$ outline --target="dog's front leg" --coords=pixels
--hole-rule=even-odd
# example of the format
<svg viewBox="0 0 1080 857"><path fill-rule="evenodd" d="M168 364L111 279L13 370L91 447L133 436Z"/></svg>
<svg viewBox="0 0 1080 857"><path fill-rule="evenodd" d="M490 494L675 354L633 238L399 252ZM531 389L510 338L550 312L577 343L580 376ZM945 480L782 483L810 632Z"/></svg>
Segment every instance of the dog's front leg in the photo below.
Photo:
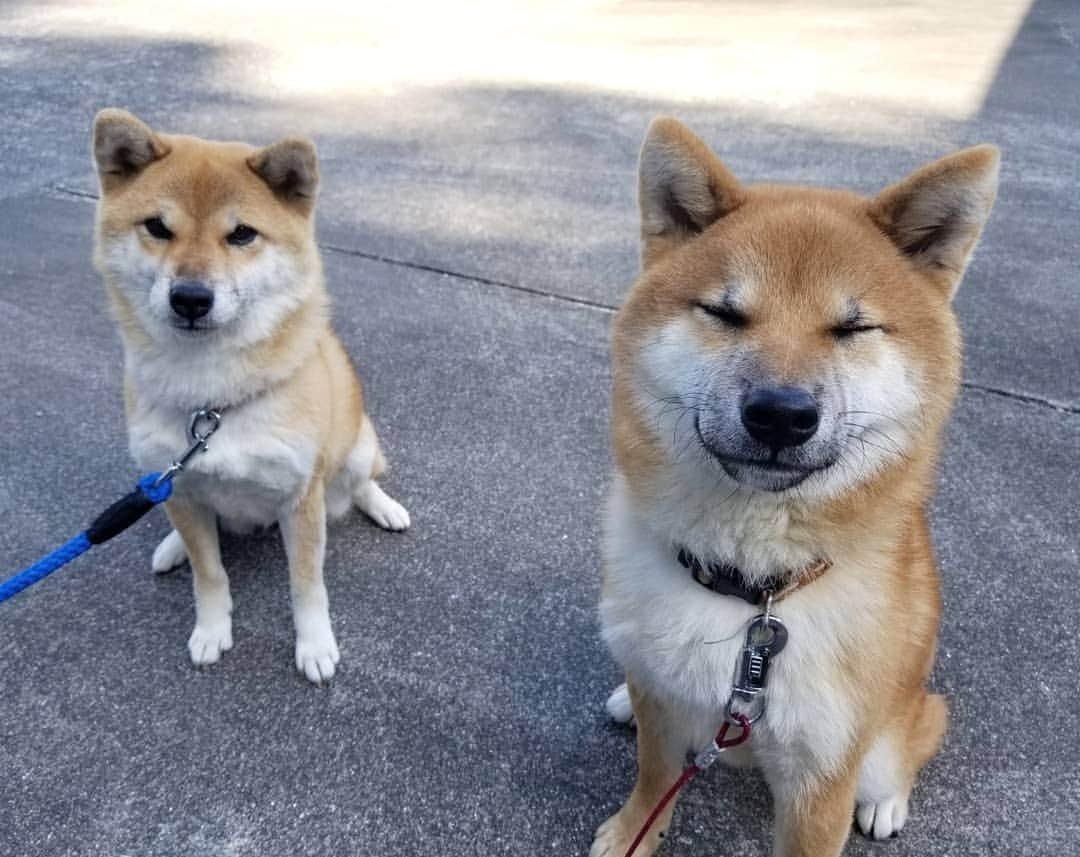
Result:
<svg viewBox="0 0 1080 857"><path fill-rule="evenodd" d="M323 578L323 570L326 534L326 515L323 480L317 475L310 482L307 492L297 505L283 516L280 523L288 559L296 638L296 667L313 683L319 684L331 680L340 656L331 626L328 609L328 597Z"/></svg>
<svg viewBox="0 0 1080 857"><path fill-rule="evenodd" d="M232 604L228 578L221 560L216 513L205 507L174 496L166 504L166 513L186 548L192 569L195 601L196 623L187 645L194 665L203 666L217 662L223 653L232 648L231 616Z"/></svg>
<svg viewBox="0 0 1080 857"><path fill-rule="evenodd" d="M590 857L622 857L654 808L683 771L689 745L687 737L679 727L680 719L663 707L660 702L644 693L629 680L628 684L633 712L637 725L638 777L633 791L621 809L598 828L590 852ZM648 857L659 845L670 823L675 801L671 800L635 851L634 857Z"/></svg>
<svg viewBox="0 0 1080 857"><path fill-rule="evenodd" d="M839 857L850 832L854 809L857 778L855 766L845 765L841 770L827 777L817 777L807 774L777 776L772 772L765 771L773 793L776 810L776 823L774 837L774 854L778 857Z"/></svg>

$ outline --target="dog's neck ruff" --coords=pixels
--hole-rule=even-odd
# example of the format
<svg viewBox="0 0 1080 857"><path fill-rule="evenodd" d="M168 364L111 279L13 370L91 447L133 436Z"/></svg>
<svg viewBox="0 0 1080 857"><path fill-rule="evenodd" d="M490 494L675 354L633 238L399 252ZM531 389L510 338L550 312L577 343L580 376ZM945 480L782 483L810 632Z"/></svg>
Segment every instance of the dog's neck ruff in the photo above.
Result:
<svg viewBox="0 0 1080 857"><path fill-rule="evenodd" d="M700 585L717 594L737 597L752 605L763 605L771 592L774 603L792 594L799 589L821 577L832 565L831 561L821 558L805 568L778 575L771 576L754 584L749 583L739 568L731 564L719 562L706 563L684 548L678 548L677 558L680 564L691 572L692 578Z"/></svg>

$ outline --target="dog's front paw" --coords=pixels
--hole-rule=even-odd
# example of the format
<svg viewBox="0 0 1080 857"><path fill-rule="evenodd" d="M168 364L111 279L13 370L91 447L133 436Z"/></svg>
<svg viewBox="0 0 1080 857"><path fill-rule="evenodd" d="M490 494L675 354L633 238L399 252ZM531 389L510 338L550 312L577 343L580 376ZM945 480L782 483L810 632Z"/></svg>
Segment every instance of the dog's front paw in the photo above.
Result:
<svg viewBox="0 0 1080 857"><path fill-rule="evenodd" d="M298 636L296 644L296 667L312 683L320 685L330 681L340 660L340 653L332 631L328 627L323 630Z"/></svg>
<svg viewBox="0 0 1080 857"><path fill-rule="evenodd" d="M192 662L197 666L204 666L219 662L223 653L231 649L233 645L231 630L231 619L227 616L223 619L212 622L204 622L196 625L189 639L188 647Z"/></svg>
<svg viewBox="0 0 1080 857"><path fill-rule="evenodd" d="M908 802L906 796L898 795L876 803L872 802L858 804L856 811L856 821L862 833L872 839L881 840L896 836L906 823L908 812Z"/></svg>
<svg viewBox="0 0 1080 857"><path fill-rule="evenodd" d="M639 830L626 822L626 810L621 810L602 824L597 830L588 857L623 857ZM648 832L634 852L634 857L648 857L655 851L663 837L663 833L655 828Z"/></svg>

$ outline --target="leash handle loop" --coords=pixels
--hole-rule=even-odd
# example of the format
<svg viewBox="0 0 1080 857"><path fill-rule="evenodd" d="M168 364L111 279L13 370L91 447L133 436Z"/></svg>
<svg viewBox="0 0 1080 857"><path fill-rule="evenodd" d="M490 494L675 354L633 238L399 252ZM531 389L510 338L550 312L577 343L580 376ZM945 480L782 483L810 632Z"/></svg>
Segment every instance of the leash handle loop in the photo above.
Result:
<svg viewBox="0 0 1080 857"><path fill-rule="evenodd" d="M153 473L142 478L135 489L111 505L92 522L85 532L90 544L95 545L105 542L127 529L158 504L168 499L172 491L171 477L161 481L163 474Z"/></svg>

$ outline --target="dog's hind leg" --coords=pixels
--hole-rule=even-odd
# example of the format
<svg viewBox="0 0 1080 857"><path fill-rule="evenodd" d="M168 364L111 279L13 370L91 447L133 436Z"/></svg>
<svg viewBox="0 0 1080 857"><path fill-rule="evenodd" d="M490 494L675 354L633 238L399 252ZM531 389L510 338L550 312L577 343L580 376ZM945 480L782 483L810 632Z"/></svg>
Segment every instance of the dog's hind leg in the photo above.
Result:
<svg viewBox="0 0 1080 857"><path fill-rule="evenodd" d="M616 722L622 724L629 724L633 719L634 715L628 686L625 682L615 688L609 696L605 703L605 708L610 717Z"/></svg>
<svg viewBox="0 0 1080 857"><path fill-rule="evenodd" d="M365 415L362 422L357 441L346 462L345 467L351 488L351 498L360 510L378 525L386 530L399 531L407 529L411 523L409 514L404 507L385 493L375 480L384 470L386 465L374 429L369 418Z"/></svg>
<svg viewBox="0 0 1080 857"><path fill-rule="evenodd" d="M152 571L157 574L165 574L171 571L188 560L188 554L182 539L177 530L173 529L159 544L155 549L152 556Z"/></svg>
<svg viewBox="0 0 1080 857"><path fill-rule="evenodd" d="M947 706L943 696L924 693L911 704L905 714L897 719L877 737L860 765L856 801L856 820L860 830L867 837L880 840L896 836L907 821L909 797L917 771L938 751L947 726Z"/></svg>

